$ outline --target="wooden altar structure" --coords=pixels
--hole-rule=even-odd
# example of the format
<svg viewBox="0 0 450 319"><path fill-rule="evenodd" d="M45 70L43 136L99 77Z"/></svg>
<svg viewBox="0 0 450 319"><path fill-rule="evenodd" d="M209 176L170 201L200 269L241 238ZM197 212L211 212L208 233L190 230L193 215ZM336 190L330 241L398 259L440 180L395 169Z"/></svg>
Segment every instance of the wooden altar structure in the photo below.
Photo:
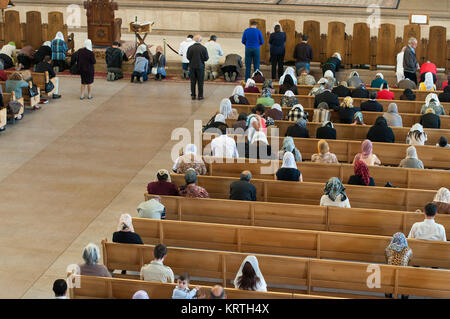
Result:
<svg viewBox="0 0 450 319"><path fill-rule="evenodd" d="M120 18L116 19L114 17L114 11L119 9L117 2L106 0L88 0L84 2L84 7L86 10L88 29L88 38L92 40L93 45L106 46L110 46L114 42L120 42L121 34L121 27L122 21Z"/></svg>

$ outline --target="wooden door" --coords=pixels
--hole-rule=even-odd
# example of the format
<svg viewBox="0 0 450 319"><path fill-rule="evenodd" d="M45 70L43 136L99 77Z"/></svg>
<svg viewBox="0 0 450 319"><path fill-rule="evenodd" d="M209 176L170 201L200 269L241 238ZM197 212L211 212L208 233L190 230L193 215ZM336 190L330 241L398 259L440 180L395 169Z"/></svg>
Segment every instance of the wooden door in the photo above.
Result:
<svg viewBox="0 0 450 319"><path fill-rule="evenodd" d="M391 24L381 24L379 30L378 34L377 47L377 65L396 65L395 38L395 25Z"/></svg>
<svg viewBox="0 0 450 319"><path fill-rule="evenodd" d="M355 23L353 28L353 32L351 50L351 64L370 64L370 30L369 26L365 23Z"/></svg>
<svg viewBox="0 0 450 319"><path fill-rule="evenodd" d="M295 25L295 21L287 19L284 19L279 21L283 31L284 32L286 33L285 56L284 60L287 61L294 61L294 51L296 44Z"/></svg>
<svg viewBox="0 0 450 319"><path fill-rule="evenodd" d="M327 53L327 58L331 57L335 52L341 53L340 54L342 58L341 64L346 64L346 49L345 28L345 24L341 22L330 22L328 25Z"/></svg>
<svg viewBox="0 0 450 319"><path fill-rule="evenodd" d="M320 44L321 40L320 29L320 24L318 21L308 20L309 21L304 21L303 28L303 34L307 34L309 38L308 42L312 48L313 52L313 61L316 62L320 62Z"/></svg>

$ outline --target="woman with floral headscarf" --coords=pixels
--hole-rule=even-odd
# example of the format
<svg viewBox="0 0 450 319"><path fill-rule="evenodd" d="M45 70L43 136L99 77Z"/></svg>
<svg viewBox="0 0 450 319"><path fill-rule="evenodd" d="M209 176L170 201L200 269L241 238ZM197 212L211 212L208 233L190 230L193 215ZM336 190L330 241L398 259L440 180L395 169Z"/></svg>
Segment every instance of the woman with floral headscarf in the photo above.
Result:
<svg viewBox="0 0 450 319"><path fill-rule="evenodd" d="M352 185L369 186L375 186L374 180L373 179L370 175L368 166L363 162L363 161L359 160L355 162L354 167L354 175L350 176L348 183L348 184Z"/></svg>
<svg viewBox="0 0 450 319"><path fill-rule="evenodd" d="M300 152L295 146L293 138L289 136L286 136L283 141L283 144L281 149L278 154L279 161L280 160L282 160L286 152L291 152L294 156L295 161L297 162L301 162L302 160L302 156Z"/></svg>
<svg viewBox="0 0 450 319"><path fill-rule="evenodd" d="M312 155L311 160L311 162L324 163L337 164L339 163L337 158L335 154L330 152L328 143L323 139L321 139L318 143L318 153Z"/></svg>
<svg viewBox="0 0 450 319"><path fill-rule="evenodd" d="M272 79L266 79L263 84L262 89L270 89L271 93L271 94L275 94L276 93L274 87L273 88L273 83Z"/></svg>
<svg viewBox="0 0 450 319"><path fill-rule="evenodd" d="M311 96L316 96L324 92L325 90L325 86L328 82L328 80L327 79L323 77L324 78L319 79L319 81L315 84L311 90L308 95Z"/></svg>
<svg viewBox="0 0 450 319"><path fill-rule="evenodd" d="M402 266L408 266L409 262L412 258L413 254L411 249L409 248L406 236L402 232L398 232L394 234L390 243L386 248L385 251L386 260L387 264L391 265Z"/></svg>
<svg viewBox="0 0 450 319"><path fill-rule="evenodd" d="M363 113L361 112L357 112L354 114L353 121L352 125L365 125L363 121Z"/></svg>
<svg viewBox="0 0 450 319"><path fill-rule="evenodd" d="M185 148L184 154L178 157L174 164L172 169L175 173L179 174L183 174L188 170L186 169L192 168L196 171L197 175L204 175L208 172L202 158L197 152L197 147L193 144L188 144Z"/></svg>
<svg viewBox="0 0 450 319"><path fill-rule="evenodd" d="M270 96L272 96L271 91L269 88L264 88L266 89L263 89L261 97L257 99L256 104L261 104L267 107L268 107L272 106L275 102L273 98Z"/></svg>
<svg viewBox="0 0 450 319"><path fill-rule="evenodd" d="M280 101L281 107L288 107L292 108L294 105L298 104L298 100L294 93L291 91L289 90L283 93L285 94L282 96Z"/></svg>
<svg viewBox="0 0 450 319"><path fill-rule="evenodd" d="M450 191L446 188L445 187L441 187L436 194L434 198L433 203L438 206L437 213L440 214L450 214Z"/></svg>
<svg viewBox="0 0 450 319"><path fill-rule="evenodd" d="M113 235L112 241L117 243L136 244L143 244L141 237L136 233L134 231L131 215L127 214L122 214L120 217L119 224L117 230Z"/></svg>
<svg viewBox="0 0 450 319"><path fill-rule="evenodd" d="M336 177L332 177L327 182L324 189L324 193L321 198L320 202L320 206L331 206L345 208L351 208L349 200L345 192L345 188L340 179Z"/></svg>
<svg viewBox="0 0 450 319"><path fill-rule="evenodd" d="M232 104L247 105L249 105L249 103L246 97L245 98L244 90L241 85L239 85L235 87L232 93L232 96L228 99L230 100Z"/></svg>
<svg viewBox="0 0 450 319"><path fill-rule="evenodd" d="M246 83L245 85L244 92L247 93L260 93L260 90L256 87L256 83L253 79L249 78Z"/></svg>
<svg viewBox="0 0 450 319"><path fill-rule="evenodd" d="M355 155L353 162L353 166L354 165L356 161L360 160L364 162L367 166L370 166L381 165L381 162L377 156L372 152L373 148L372 142L371 141L366 139L362 143L362 152Z"/></svg>
<svg viewBox="0 0 450 319"><path fill-rule="evenodd" d="M399 167L411 168L424 169L424 166L422 161L418 159L416 148L413 146L411 146L407 148L406 153L406 158L402 159L399 165Z"/></svg>
<svg viewBox="0 0 450 319"><path fill-rule="evenodd" d="M353 106L353 99L349 96L346 96L341 104L339 111L340 123L347 124L352 124L354 116L356 112L360 111L360 108L357 108Z"/></svg>

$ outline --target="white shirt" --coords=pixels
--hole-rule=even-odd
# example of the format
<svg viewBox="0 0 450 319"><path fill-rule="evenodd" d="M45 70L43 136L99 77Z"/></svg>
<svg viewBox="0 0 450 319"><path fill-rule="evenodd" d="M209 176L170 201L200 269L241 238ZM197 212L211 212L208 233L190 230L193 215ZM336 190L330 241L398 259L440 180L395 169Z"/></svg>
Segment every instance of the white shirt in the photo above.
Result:
<svg viewBox="0 0 450 319"><path fill-rule="evenodd" d="M239 156L235 140L233 138L229 137L226 135L222 135L218 137L213 139L211 143L211 148L213 156L218 157L234 158L238 158Z"/></svg>
<svg viewBox="0 0 450 319"><path fill-rule="evenodd" d="M422 222L418 222L414 223L408 236L408 238L413 238L427 240L442 241L446 241L446 235L444 227L442 225L435 222L434 219L426 219Z"/></svg>
<svg viewBox="0 0 450 319"><path fill-rule="evenodd" d="M396 71L397 79L397 83L404 79L405 79L404 72L403 64L404 56L404 52L401 52L397 54L397 62Z"/></svg>
<svg viewBox="0 0 450 319"><path fill-rule="evenodd" d="M189 61L186 56L188 48L192 45L196 43L195 42L193 39L189 38L187 38L187 39L180 43L179 54L180 55L182 56L182 63L189 63Z"/></svg>
<svg viewBox="0 0 450 319"><path fill-rule="evenodd" d="M329 197L328 195L322 195L320 202L320 206L331 206L345 208L351 208L348 197L347 197L345 201L341 201L342 195L339 195L334 202Z"/></svg>
<svg viewBox="0 0 450 319"><path fill-rule="evenodd" d="M152 281L166 283L166 282L173 283L174 281L174 274L170 267L164 265L161 261L154 260L149 263L145 265L141 268L140 277L141 280Z"/></svg>
<svg viewBox="0 0 450 319"><path fill-rule="evenodd" d="M206 62L206 64L214 65L219 63L219 58L224 55L224 54L220 45L216 42L211 40L206 43L205 46L207 49L208 54L209 58Z"/></svg>

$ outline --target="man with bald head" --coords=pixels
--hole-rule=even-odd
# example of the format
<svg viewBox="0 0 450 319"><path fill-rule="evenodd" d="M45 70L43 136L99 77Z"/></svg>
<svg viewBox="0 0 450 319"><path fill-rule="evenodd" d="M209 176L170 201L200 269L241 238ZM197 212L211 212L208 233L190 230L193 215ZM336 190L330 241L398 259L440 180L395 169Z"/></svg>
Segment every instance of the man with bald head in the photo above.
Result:
<svg viewBox="0 0 450 319"><path fill-rule="evenodd" d="M216 285L212 287L210 291L210 299L226 299L226 296L224 288L220 285Z"/></svg>
<svg viewBox="0 0 450 319"><path fill-rule="evenodd" d="M230 188L230 200L256 201L256 189L254 185L250 183L252 176L250 171L246 170L240 174L240 180L235 182L231 183Z"/></svg>
<svg viewBox="0 0 450 319"><path fill-rule="evenodd" d="M194 35L194 40L195 44L191 45L187 51L187 58L189 61L190 74L191 82L191 94L192 100L196 100L196 85L198 85L198 100L203 100L203 87L204 79L205 63L209 58L207 50L201 43L202 39L200 35Z"/></svg>

